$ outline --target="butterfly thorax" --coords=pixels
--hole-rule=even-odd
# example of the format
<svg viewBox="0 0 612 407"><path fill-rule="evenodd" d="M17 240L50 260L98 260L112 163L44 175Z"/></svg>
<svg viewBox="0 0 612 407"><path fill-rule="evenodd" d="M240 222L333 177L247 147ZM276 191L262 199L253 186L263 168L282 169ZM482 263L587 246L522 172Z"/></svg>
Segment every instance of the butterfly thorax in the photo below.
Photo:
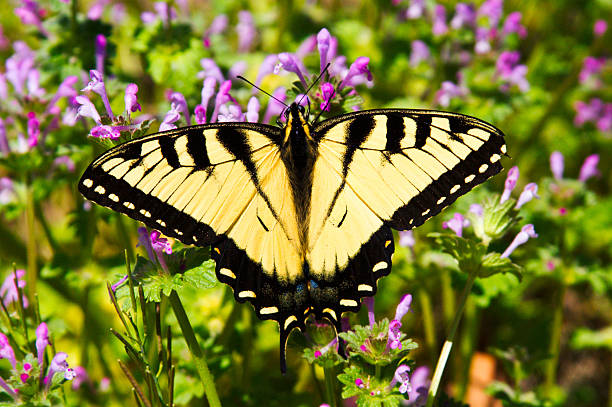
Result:
<svg viewBox="0 0 612 407"><path fill-rule="evenodd" d="M302 107L294 102L289 108L287 119L287 124L283 130L283 145L281 149L281 157L288 171L293 199L299 227L300 237L300 245L303 249L303 255L307 251L308 217L312 187L313 169L317 151L315 142L311 135L311 127L304 116Z"/></svg>

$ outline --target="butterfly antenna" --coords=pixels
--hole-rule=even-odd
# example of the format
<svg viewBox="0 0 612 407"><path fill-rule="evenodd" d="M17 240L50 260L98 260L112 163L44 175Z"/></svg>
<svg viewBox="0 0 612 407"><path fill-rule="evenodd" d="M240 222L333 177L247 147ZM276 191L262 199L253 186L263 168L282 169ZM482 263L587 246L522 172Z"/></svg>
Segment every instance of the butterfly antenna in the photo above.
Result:
<svg viewBox="0 0 612 407"><path fill-rule="evenodd" d="M265 94L279 103L285 106L285 108L288 108L289 106L271 94L262 89L253 83L242 76L238 74L237 78L242 80L246 82L256 89Z"/></svg>
<svg viewBox="0 0 612 407"><path fill-rule="evenodd" d="M298 104L301 104L302 100L306 97L312 88L319 82L321 78L327 71L331 63L328 63L315 80L309 87L305 92L302 97L298 102Z"/></svg>

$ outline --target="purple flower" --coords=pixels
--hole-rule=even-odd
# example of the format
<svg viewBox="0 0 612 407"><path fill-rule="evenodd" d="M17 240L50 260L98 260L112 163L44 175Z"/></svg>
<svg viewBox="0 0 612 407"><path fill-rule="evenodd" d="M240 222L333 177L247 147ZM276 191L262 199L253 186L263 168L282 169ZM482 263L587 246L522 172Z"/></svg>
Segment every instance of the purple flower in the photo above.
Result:
<svg viewBox="0 0 612 407"><path fill-rule="evenodd" d="M247 105L246 120L249 122L258 122L259 117L260 103L258 99L254 96L252 96L249 100L248 104Z"/></svg>
<svg viewBox="0 0 612 407"><path fill-rule="evenodd" d="M207 77L203 82L203 87L201 93L201 105L204 110L204 117L206 114L207 108L210 100L215 93L215 89L217 81L214 77Z"/></svg>
<svg viewBox="0 0 612 407"><path fill-rule="evenodd" d="M506 35L513 33L517 33L520 38L524 38L527 34L526 28L521 24L521 20L522 16L521 12L516 11L511 13L507 16L503 26L502 33Z"/></svg>
<svg viewBox="0 0 612 407"><path fill-rule="evenodd" d="M26 281L24 279L25 274L25 270L21 269L17 269L16 271L8 274L0 288L0 297L4 305L7 306L11 303L19 300L17 288L21 289L22 293L22 301L25 308L27 308L29 304L23 290L26 285ZM17 287L15 284L15 280L17 280Z"/></svg>
<svg viewBox="0 0 612 407"><path fill-rule="evenodd" d="M0 177L0 205L4 205L14 201L16 197L15 191L12 179L7 177Z"/></svg>
<svg viewBox="0 0 612 407"><path fill-rule="evenodd" d="M399 391L403 394L412 391L410 380L409 371L410 373L410 368L406 365L402 364L395 370L394 377L391 383L392 388L396 383L400 383Z"/></svg>
<svg viewBox="0 0 612 407"><path fill-rule="evenodd" d="M171 108L166 114L159 127L159 131L165 131L175 129L178 127L173 124L180 119L180 112L176 109L179 107L175 104L171 104Z"/></svg>
<svg viewBox="0 0 612 407"><path fill-rule="evenodd" d="M0 152L6 155L10 153L10 149L7 136L5 123L3 119L1 117L0 120Z"/></svg>
<svg viewBox="0 0 612 407"><path fill-rule="evenodd" d="M487 28L483 27L477 27L475 33L476 42L475 43L475 52L478 54L485 54L491 51L491 46L490 42L491 36L491 30Z"/></svg>
<svg viewBox="0 0 612 407"><path fill-rule="evenodd" d="M29 112L27 115L28 118L27 123L28 145L30 149L34 147L38 144L40 133L40 122L38 121L34 112Z"/></svg>
<svg viewBox="0 0 612 407"><path fill-rule="evenodd" d="M500 204L508 200L512 191L515 187L519 176L519 170L517 166L513 166L507 173L507 177L505 181L505 185L504 190L500 199Z"/></svg>
<svg viewBox="0 0 612 407"><path fill-rule="evenodd" d="M325 83L321 85L321 96L323 100L323 101L320 106L321 110L329 111L330 102L334 95L335 95L335 91L333 86L330 82L325 82Z"/></svg>
<svg viewBox="0 0 612 407"><path fill-rule="evenodd" d="M220 107L217 122L242 122L245 118L239 105L237 104L225 104Z"/></svg>
<svg viewBox="0 0 612 407"><path fill-rule="evenodd" d="M69 99L75 97L77 93L74 87L78 80L78 76L67 76L62 82L59 86L57 91L49 103L47 107L47 112L49 112L51 108L55 106L57 102L63 97L65 97Z"/></svg>
<svg viewBox="0 0 612 407"><path fill-rule="evenodd" d="M63 372L67 372L65 371L70 368L66 360L68 356L65 352L57 352L53 358L50 364L47 375L44 380L46 384L47 389L49 388L52 382L53 377L56 373ZM71 380L66 377L66 373L64 376L66 380Z"/></svg>
<svg viewBox="0 0 612 407"><path fill-rule="evenodd" d="M105 36L101 34L98 34L95 39L95 52L96 68L103 76L104 72L104 61L106 56L106 52L107 40Z"/></svg>
<svg viewBox="0 0 612 407"><path fill-rule="evenodd" d="M599 154L594 154L587 157L583 163L581 167L579 177L579 181L584 182L590 178L594 176L598 176L600 174L597 167L599 160Z"/></svg>
<svg viewBox="0 0 612 407"><path fill-rule="evenodd" d="M563 178L564 164L564 158L561 152L556 151L551 154L550 159L550 163L551 171L555 179L560 180Z"/></svg>
<svg viewBox="0 0 612 407"><path fill-rule="evenodd" d="M14 400L16 403L19 399L17 393L14 389L12 389L0 376L0 387L6 391Z"/></svg>
<svg viewBox="0 0 612 407"><path fill-rule="evenodd" d="M469 208L469 212L474 214L479 217L482 217L484 212L483 207L479 204L471 204Z"/></svg>
<svg viewBox="0 0 612 407"><path fill-rule="evenodd" d="M396 309L395 318L389 323L388 338L388 345L390 349L402 349L401 338L401 333L400 329L402 325L401 320L404 316L410 309L412 298L412 294L405 294L401 299Z"/></svg>
<svg viewBox="0 0 612 407"><path fill-rule="evenodd" d="M177 16L176 12L174 8L168 6L167 2L156 2L153 6L156 12L154 13L149 11L141 13L141 19L143 22L148 24L154 22L158 18L160 18L164 25L167 26L170 20L175 19Z"/></svg>
<svg viewBox="0 0 612 407"><path fill-rule="evenodd" d="M42 322L36 329L36 340L37 358L39 366L42 368L44 353L46 346L49 345L48 328L46 323Z"/></svg>
<svg viewBox="0 0 612 407"><path fill-rule="evenodd" d="M168 269L163 254L172 254L172 248L170 242L165 238L160 238L160 232L156 230L153 230L150 235L151 242L151 246L160 264L165 271L168 272Z"/></svg>
<svg viewBox="0 0 612 407"><path fill-rule="evenodd" d="M128 114L137 111L141 111L141 106L138 102L137 98L138 86L134 83L129 83L126 88L124 99L125 105L125 109Z"/></svg>
<svg viewBox="0 0 612 407"><path fill-rule="evenodd" d="M239 11L238 14L238 23L236 27L236 31L238 35L238 52L248 52L252 46L256 35L255 27L252 15L247 11Z"/></svg>
<svg viewBox="0 0 612 407"><path fill-rule="evenodd" d="M450 229L455 232L458 237L462 237L462 232L463 228L470 225L469 219L468 221L463 215L459 213L455 213L452 219L448 221L442 222L442 227L445 229Z"/></svg>
<svg viewBox="0 0 612 407"><path fill-rule="evenodd" d="M489 27L496 27L503 13L503 0L487 0L479 7L477 14L479 16L487 16L489 23Z"/></svg>
<svg viewBox="0 0 612 407"><path fill-rule="evenodd" d="M357 378L355 381L355 385L359 388L363 388L365 387L365 383L364 382L361 378Z"/></svg>
<svg viewBox="0 0 612 407"><path fill-rule="evenodd" d="M595 36L600 37L607 31L607 27L608 25L606 21L606 20L601 19L596 21L593 28Z"/></svg>
<svg viewBox="0 0 612 407"><path fill-rule="evenodd" d="M519 51L503 51L500 55L496 63L496 69L499 76L508 83L506 86L517 85L522 92L529 90L529 84L525 77L527 70L526 65L519 65L520 55Z"/></svg>
<svg viewBox="0 0 612 407"><path fill-rule="evenodd" d="M198 78L203 78L213 77L217 82L222 83L226 80L225 79L220 69L214 61L213 59L208 58L204 58L200 60L201 67L202 65L203 71L198 72Z"/></svg>
<svg viewBox="0 0 612 407"><path fill-rule="evenodd" d="M579 81L583 84L587 82L591 77L600 73L606 61L605 58L598 58L590 56L587 56L584 60L582 69L579 74ZM596 80L597 88L600 84L600 80Z"/></svg>
<svg viewBox="0 0 612 407"><path fill-rule="evenodd" d="M12 85L16 94L23 97L25 91L24 87L29 71L34 67L34 54L24 42L20 41L16 41L13 45L15 52L12 56L7 59L5 65L6 69L5 73L5 77Z"/></svg>
<svg viewBox="0 0 612 407"><path fill-rule="evenodd" d="M455 8L455 14L450 23L451 27L455 29L458 29L465 26L472 27L475 23L476 17L476 13L473 6L470 4L462 3L458 3Z"/></svg>
<svg viewBox="0 0 612 407"><path fill-rule="evenodd" d="M424 406L426 403L427 395L430 384L430 382L428 379L430 372L428 366L421 366L416 368L412 375L410 379L411 386L411 390L409 392L409 400L408 405L420 406Z"/></svg>
<svg viewBox="0 0 612 407"><path fill-rule="evenodd" d="M444 81L441 85L441 89L436 92L435 99L437 104L444 107L449 107L451 99L456 98L460 98L465 96L470 92L467 88L461 85L456 84L450 81Z"/></svg>
<svg viewBox="0 0 612 407"><path fill-rule="evenodd" d="M515 237L511 243L508 247L503 253L500 257L503 258L509 257L510 254L519 246L527 242L529 238L537 238L538 236L535 231L533 224L528 224L523 226L521 230Z"/></svg>
<svg viewBox="0 0 612 407"><path fill-rule="evenodd" d="M246 70L248 66L248 65L245 61L241 60L240 60L230 67L230 68L227 75L229 79L233 79L240 75L244 75L243 74Z"/></svg>
<svg viewBox="0 0 612 407"><path fill-rule="evenodd" d="M406 18L411 19L415 19L419 18L424 15L425 7L425 1L423 0L410 0L410 3L408 8L406 11Z"/></svg>
<svg viewBox="0 0 612 407"><path fill-rule="evenodd" d="M275 67L275 72L276 74L279 70L281 68L287 71L295 73L298 77L304 87L307 87L307 83L303 74L307 74L306 69L296 57L295 55L286 52L278 54L278 58L281 63Z"/></svg>
<svg viewBox="0 0 612 407"><path fill-rule="evenodd" d="M412 295L410 294L405 294L400 300L396 308L395 319L396 320L401 321L401 320L408 311L410 311L410 307L412 300Z"/></svg>
<svg viewBox="0 0 612 407"><path fill-rule="evenodd" d="M411 44L410 65L414 67L418 65L422 61L427 61L430 57L430 52L428 47L423 41L419 40L414 40Z"/></svg>
<svg viewBox="0 0 612 407"><path fill-rule="evenodd" d="M194 110L194 115L196 124L200 125L201 124L205 124L206 122L206 109L201 104L197 104Z"/></svg>
<svg viewBox="0 0 612 407"><path fill-rule="evenodd" d="M91 80L86 87L80 91L92 91L97 94L101 97L109 117L114 121L114 116L112 111L105 87L102 74L96 70L90 70L90 76Z"/></svg>
<svg viewBox="0 0 612 407"><path fill-rule="evenodd" d="M269 99L265 114L264 113L263 123L269 123L272 117L280 115L283 111L284 105L271 98ZM278 87L272 94L274 97L282 102L284 102L286 98L286 91L284 87ZM282 120L285 118L281 116L280 119Z"/></svg>
<svg viewBox="0 0 612 407"><path fill-rule="evenodd" d="M38 4L33 0L23 0L23 6L15 8L14 11L24 25L35 25L44 36L48 36L48 32L44 28L42 24L41 18L45 15L45 11L39 8Z"/></svg>
<svg viewBox="0 0 612 407"><path fill-rule="evenodd" d="M144 247L151 262L155 262L155 254L154 254L150 236L149 233L145 227L140 227L137 229L138 233L138 238L139 242L138 246Z"/></svg>
<svg viewBox="0 0 612 407"><path fill-rule="evenodd" d="M317 48L319 52L320 56L320 70L322 73L328 62L328 53L330 45L331 37L329 32L326 28L322 28L319 32L316 37Z"/></svg>
<svg viewBox="0 0 612 407"><path fill-rule="evenodd" d="M215 105L213 113L212 112L211 122L217 122L217 119L219 112L220 107L231 100L233 99L229 94L231 87L231 80L228 80L221 83L215 99Z"/></svg>
<svg viewBox="0 0 612 407"><path fill-rule="evenodd" d="M432 30L433 34L437 36L445 34L448 30L446 23L446 10L444 6L437 4L434 9L434 18Z"/></svg>
<svg viewBox="0 0 612 407"><path fill-rule="evenodd" d="M361 56L356 59L349 68L348 72L338 87L338 90L342 90L346 86L350 86L354 87L358 84L364 83L367 78L367 81L371 82L373 78L371 73L368 68L369 58L364 56Z"/></svg>
<svg viewBox="0 0 612 407"><path fill-rule="evenodd" d="M317 35L310 35L300 44L295 52L296 57L301 60L306 56L314 51L317 47ZM278 58L276 58L274 62L275 63Z"/></svg>
<svg viewBox="0 0 612 407"><path fill-rule="evenodd" d="M362 302L366 307L368 311L368 316L370 327L371 327L375 324L374 305L374 298L373 296L371 297L364 297L362 298Z"/></svg>
<svg viewBox="0 0 612 407"><path fill-rule="evenodd" d="M64 372L64 379L67 380L71 380L75 378L76 376L76 372L71 368L67 368Z"/></svg>
<svg viewBox="0 0 612 407"><path fill-rule="evenodd" d="M191 125L191 120L189 111L185 97L181 93L177 92L173 92L170 96L170 100L171 104L175 106L174 110L183 114L185 117L187 125Z"/></svg>
<svg viewBox="0 0 612 407"><path fill-rule="evenodd" d="M604 104L601 99L597 98L592 98L589 103L578 101L573 105L577 113L574 119L574 125L580 126L587 122L594 122L598 120L604 111Z"/></svg>
<svg viewBox="0 0 612 407"><path fill-rule="evenodd" d="M414 235L412 230L408 230L406 231L399 231L399 245L403 247L414 247L415 243L415 240Z"/></svg>
<svg viewBox="0 0 612 407"><path fill-rule="evenodd" d="M127 274L122 277L122 278L112 285L111 284L111 289L114 293L125 281L127 281L128 276Z"/></svg>
<svg viewBox="0 0 612 407"><path fill-rule="evenodd" d="M0 333L0 359L8 359L14 369L16 369L16 361L13 349L10 344L8 338L4 333Z"/></svg>
<svg viewBox="0 0 612 407"><path fill-rule="evenodd" d="M77 366L74 368L74 372L75 376L72 385L72 389L75 390L79 389L82 385L86 383L86 384L91 385L91 380L85 368L81 366Z"/></svg>
<svg viewBox="0 0 612 407"><path fill-rule="evenodd" d="M255 85L260 86L262 80L266 76L274 72L276 62L278 58L276 54L268 55L264 60L260 66L255 83ZM257 88L253 88L253 93L257 92Z"/></svg>
<svg viewBox="0 0 612 407"><path fill-rule="evenodd" d="M517 203L515 207L516 209L520 209L524 204L530 201L535 198L539 199L540 198L537 194L538 187L536 183L528 183L524 188L518 199Z"/></svg>
<svg viewBox="0 0 612 407"><path fill-rule="evenodd" d="M214 18L210 25L208 29L205 33L203 38L203 42L206 48L210 48L210 36L213 35L222 33L227 28L229 19L226 15L222 14Z"/></svg>
<svg viewBox="0 0 612 407"><path fill-rule="evenodd" d="M609 131L612 127L612 103L607 103L604 107L603 112L599 119L598 119L596 124L598 129L603 132Z"/></svg>
<svg viewBox="0 0 612 407"><path fill-rule="evenodd" d="M99 20L102 16L105 7L109 4L110 0L99 0L92 4L87 13L87 18L91 20Z"/></svg>
<svg viewBox="0 0 612 407"><path fill-rule="evenodd" d="M112 140L117 140L121 136L120 131L118 126L103 125L99 125L92 128L89 135L93 137L100 138L109 138Z"/></svg>

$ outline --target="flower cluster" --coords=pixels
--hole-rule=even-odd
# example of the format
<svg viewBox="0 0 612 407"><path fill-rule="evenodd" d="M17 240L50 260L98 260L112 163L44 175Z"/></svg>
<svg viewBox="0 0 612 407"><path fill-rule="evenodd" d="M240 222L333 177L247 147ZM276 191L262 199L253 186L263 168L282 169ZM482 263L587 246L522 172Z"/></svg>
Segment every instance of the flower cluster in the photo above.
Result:
<svg viewBox="0 0 612 407"><path fill-rule="evenodd" d="M465 97L471 92L464 78L463 70L470 70L469 65L479 57L484 61L496 59L495 79L499 84L500 90L507 92L514 86L521 92L529 91L529 84L526 78L527 66L519 63L521 55L518 51L510 49L514 42L513 38L524 39L528 33L522 22L522 13L513 11L503 18L503 2L499 0L488 0L476 9L472 4L464 3L456 4L453 17L448 18L446 8L440 4L434 4L429 9L423 0L412 0L401 15L408 20L425 18L430 20L432 33L436 41L445 41L450 43L449 48L453 52L440 54L440 62L461 66L457 76L457 82L447 80L442 82L435 98L436 103L443 107L448 107L452 99ZM410 65L416 67L422 62L429 64L439 61L434 58L428 45L423 40L413 40L411 46ZM468 44L473 47L474 56L466 47L467 43L459 39L458 32L470 32L474 41Z"/></svg>
<svg viewBox="0 0 612 407"><path fill-rule="evenodd" d="M53 393L62 383L72 380L77 377L77 371L69 367L67 360L68 356L65 352L57 352L52 358L45 372L45 351L50 343L48 327L46 323L42 322L37 326L35 343L36 355L28 353L21 360L17 360L10 339L4 334L0 332L0 358L8 360L12 367L12 373L9 379L0 378L0 386L17 402L26 402L31 399L37 397L40 389L43 398L50 398L57 397Z"/></svg>

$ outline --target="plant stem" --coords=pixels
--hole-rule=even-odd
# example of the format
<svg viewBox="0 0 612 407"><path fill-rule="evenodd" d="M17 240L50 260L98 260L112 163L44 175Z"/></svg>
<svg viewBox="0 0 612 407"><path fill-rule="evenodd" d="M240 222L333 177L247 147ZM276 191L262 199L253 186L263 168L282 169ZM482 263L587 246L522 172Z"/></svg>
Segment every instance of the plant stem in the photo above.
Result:
<svg viewBox="0 0 612 407"><path fill-rule="evenodd" d="M221 403L216 389L214 379L209 369L204 355L196 339L195 334L176 291L172 291L169 297L171 305L193 358L205 391L206 396L210 407L220 407Z"/></svg>
<svg viewBox="0 0 612 407"><path fill-rule="evenodd" d="M609 390L609 395L608 406L611 407L612 407L612 356L611 354L610 365L610 373Z"/></svg>
<svg viewBox="0 0 612 407"><path fill-rule="evenodd" d="M465 308L465 317L462 329L462 334L460 346L461 359L460 367L457 378L459 383L458 384L456 396L458 400L463 400L467 389L469 378L470 368L476 340L477 341L480 316L479 311L474 301L467 301Z"/></svg>
<svg viewBox="0 0 612 407"><path fill-rule="evenodd" d="M27 269L26 276L28 297L33 298L36 293L36 289L38 273L37 268L37 250L38 250L35 238L35 215L34 192L31 184L28 180L26 187L26 210L27 244Z"/></svg>
<svg viewBox="0 0 612 407"><path fill-rule="evenodd" d="M451 277L450 271L446 270L441 274L442 295L443 303L442 302L443 308L444 322L445 326L449 326L455 313L455 296L452 288Z"/></svg>
<svg viewBox="0 0 612 407"><path fill-rule="evenodd" d="M417 294L420 303L423 320L425 341L430 355L431 363L433 363L435 359L435 350L436 342L435 327L431 303L431 299L427 291L423 289L419 289Z"/></svg>
<svg viewBox="0 0 612 407"><path fill-rule="evenodd" d="M445 366L452 348L455 335L468 297L476 277L476 273L470 273L463 291L447 338L444 344L435 369L428 395L426 407L432 407L435 400Z"/></svg>
<svg viewBox="0 0 612 407"><path fill-rule="evenodd" d="M546 365L545 372L545 388L546 394L550 396L553 392L556 381L556 375L559 357L563 316L563 305L566 287L563 281L561 281L556 294L554 309L553 321L548 352L551 357Z"/></svg>
<svg viewBox="0 0 612 407"><path fill-rule="evenodd" d="M336 398L335 385L336 376L335 375L335 369L332 367L328 368L324 368L325 385L326 389L327 401L331 407L336 407L338 406Z"/></svg>

